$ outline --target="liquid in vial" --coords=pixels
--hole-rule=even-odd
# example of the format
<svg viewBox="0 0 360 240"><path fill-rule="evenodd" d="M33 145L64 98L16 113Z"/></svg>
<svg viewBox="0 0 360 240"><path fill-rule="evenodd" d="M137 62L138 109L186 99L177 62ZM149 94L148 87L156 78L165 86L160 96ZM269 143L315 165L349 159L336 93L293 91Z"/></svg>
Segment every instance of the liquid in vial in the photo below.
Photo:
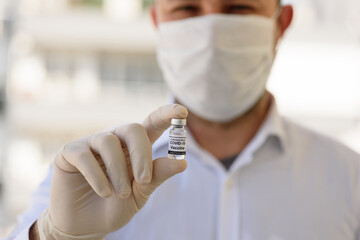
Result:
<svg viewBox="0 0 360 240"><path fill-rule="evenodd" d="M184 127L186 124L186 119L172 119L171 122L172 125L169 132L169 139L168 156L169 158L178 160L185 159L186 153L186 129L185 131Z"/></svg>

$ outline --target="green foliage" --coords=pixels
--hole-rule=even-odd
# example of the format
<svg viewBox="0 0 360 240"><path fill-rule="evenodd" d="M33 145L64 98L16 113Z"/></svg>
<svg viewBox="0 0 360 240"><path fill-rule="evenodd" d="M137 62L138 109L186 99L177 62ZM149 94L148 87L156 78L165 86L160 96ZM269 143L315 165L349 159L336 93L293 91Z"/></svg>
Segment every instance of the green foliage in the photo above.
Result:
<svg viewBox="0 0 360 240"><path fill-rule="evenodd" d="M86 7L97 8L101 8L103 5L103 0L72 0L72 2L75 6Z"/></svg>
<svg viewBox="0 0 360 240"><path fill-rule="evenodd" d="M145 10L149 8L149 6L151 6L153 4L154 0L142 0L143 9L145 9Z"/></svg>

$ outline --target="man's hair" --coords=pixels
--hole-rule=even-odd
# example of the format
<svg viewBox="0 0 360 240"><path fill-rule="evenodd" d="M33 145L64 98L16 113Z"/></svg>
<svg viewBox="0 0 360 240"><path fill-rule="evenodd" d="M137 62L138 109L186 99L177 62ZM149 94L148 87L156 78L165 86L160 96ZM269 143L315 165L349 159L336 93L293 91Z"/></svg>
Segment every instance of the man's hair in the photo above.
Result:
<svg viewBox="0 0 360 240"><path fill-rule="evenodd" d="M151 5L152 4L155 4L157 0L150 0ZM281 5L281 1L283 0L278 0L278 5Z"/></svg>

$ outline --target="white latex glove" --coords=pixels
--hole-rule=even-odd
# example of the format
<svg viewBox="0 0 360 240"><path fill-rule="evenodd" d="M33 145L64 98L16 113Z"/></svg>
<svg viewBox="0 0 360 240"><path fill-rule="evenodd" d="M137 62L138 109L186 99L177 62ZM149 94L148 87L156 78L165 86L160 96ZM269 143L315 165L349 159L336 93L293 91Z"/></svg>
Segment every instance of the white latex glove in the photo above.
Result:
<svg viewBox="0 0 360 240"><path fill-rule="evenodd" d="M38 226L40 239L103 239L108 233L118 230L128 223L131 219L144 205L153 191L168 178L185 170L187 166L186 160L173 160L166 157L152 160L152 145L170 125L171 118L186 118L188 113L186 108L177 104L161 107L149 115L142 125L138 124L132 124L107 131L98 133L67 144L61 149L55 160L50 196L50 207L38 218Z"/></svg>

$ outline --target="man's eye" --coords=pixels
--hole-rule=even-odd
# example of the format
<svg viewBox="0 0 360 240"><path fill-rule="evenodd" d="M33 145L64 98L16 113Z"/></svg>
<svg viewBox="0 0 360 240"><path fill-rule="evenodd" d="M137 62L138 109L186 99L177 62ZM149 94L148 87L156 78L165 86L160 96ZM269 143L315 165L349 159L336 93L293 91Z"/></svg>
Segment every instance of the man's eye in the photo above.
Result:
<svg viewBox="0 0 360 240"><path fill-rule="evenodd" d="M250 6L244 5L233 5L228 7L228 11L232 13L245 13L250 12L254 9Z"/></svg>
<svg viewBox="0 0 360 240"><path fill-rule="evenodd" d="M194 6L183 6L179 7L175 10L179 11L194 12L198 10L198 8Z"/></svg>

